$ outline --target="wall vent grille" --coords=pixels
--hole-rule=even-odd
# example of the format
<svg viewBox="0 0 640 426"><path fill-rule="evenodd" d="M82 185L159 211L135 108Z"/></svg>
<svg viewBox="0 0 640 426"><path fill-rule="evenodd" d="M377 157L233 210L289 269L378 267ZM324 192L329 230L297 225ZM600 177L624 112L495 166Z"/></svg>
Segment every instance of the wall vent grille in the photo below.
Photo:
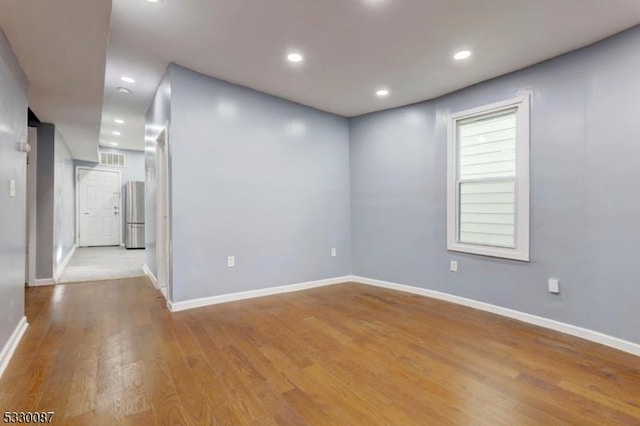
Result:
<svg viewBox="0 0 640 426"><path fill-rule="evenodd" d="M125 154L114 153L102 152L101 150L99 157L99 164L103 166L119 167L121 168L126 167L126 158Z"/></svg>

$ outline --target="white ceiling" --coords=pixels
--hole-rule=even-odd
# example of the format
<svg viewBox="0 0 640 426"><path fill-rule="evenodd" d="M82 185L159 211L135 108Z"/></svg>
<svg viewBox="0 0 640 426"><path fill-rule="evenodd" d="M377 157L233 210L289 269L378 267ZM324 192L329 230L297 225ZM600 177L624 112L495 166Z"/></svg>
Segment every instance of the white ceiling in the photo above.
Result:
<svg viewBox="0 0 640 426"><path fill-rule="evenodd" d="M1 0L0 21L32 84L50 73L46 90L61 95L48 97L43 91L30 101L35 112L44 120L56 122L78 157L83 143L95 151L96 138L86 130L101 123L100 142L108 146L114 141L120 148L143 149L144 118L152 97L169 61L209 75L341 115L353 116L429 99L533 64L592 43L640 23L640 2L636 0L277 0L261 1L217 0L162 0L156 4L143 0L113 0L105 74L98 70L104 65L105 17L107 0L54 0ZM94 103L75 103L82 93L94 101L96 78L105 86L102 120L96 118ZM28 7L46 8L36 14L58 18L30 24ZM284 59L292 48L304 54L305 61L295 67ZM453 61L452 54L463 47L473 50L472 58L462 62ZM387 87L392 92L385 100L375 97L375 89ZM125 96L117 92L117 86L128 86L134 93ZM56 104L65 112L63 121L55 121ZM136 79L134 85L120 81L122 74ZM114 123L115 117L127 121L123 126ZM54 60L64 62L58 67L51 67ZM81 50L90 45L94 48L90 53ZM58 34L72 33L76 37L62 37ZM34 27L37 40L29 34ZM121 135L111 135L116 129Z"/></svg>
<svg viewBox="0 0 640 426"><path fill-rule="evenodd" d="M105 64L111 7L111 0L55 0L51 1L33 0L0 0L0 27L5 33L29 81L29 105L41 121L54 123L68 144L75 158L97 161L96 149L102 111Z"/></svg>

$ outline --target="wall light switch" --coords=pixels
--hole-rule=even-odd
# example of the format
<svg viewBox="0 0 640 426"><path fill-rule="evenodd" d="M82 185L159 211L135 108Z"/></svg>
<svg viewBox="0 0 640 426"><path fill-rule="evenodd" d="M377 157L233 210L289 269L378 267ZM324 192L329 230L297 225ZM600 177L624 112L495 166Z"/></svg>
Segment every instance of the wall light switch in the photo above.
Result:
<svg viewBox="0 0 640 426"><path fill-rule="evenodd" d="M234 267L235 267L235 256L228 256L227 262L227 266L231 268Z"/></svg>
<svg viewBox="0 0 640 426"><path fill-rule="evenodd" d="M559 280L557 279L549 279L548 282L548 289L550 293L552 293L556 294L560 293L559 284Z"/></svg>
<svg viewBox="0 0 640 426"><path fill-rule="evenodd" d="M16 181L13 179L11 179L9 183L9 197L16 197Z"/></svg>
<svg viewBox="0 0 640 426"><path fill-rule="evenodd" d="M450 261L450 271L453 272L457 272L458 270L458 262L456 261Z"/></svg>
<svg viewBox="0 0 640 426"><path fill-rule="evenodd" d="M332 248L331 251L331 255L332 257L336 257L337 255L337 250L336 248Z"/></svg>

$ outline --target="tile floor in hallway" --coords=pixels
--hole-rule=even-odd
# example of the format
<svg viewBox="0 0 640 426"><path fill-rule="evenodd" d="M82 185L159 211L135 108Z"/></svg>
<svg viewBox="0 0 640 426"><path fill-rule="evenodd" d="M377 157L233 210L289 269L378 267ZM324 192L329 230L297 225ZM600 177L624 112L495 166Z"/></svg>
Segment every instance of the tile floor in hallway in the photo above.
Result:
<svg viewBox="0 0 640 426"><path fill-rule="evenodd" d="M82 282L143 276L144 274L143 268L145 253L145 249L127 249L123 247L88 247L77 249L60 277L58 283Z"/></svg>

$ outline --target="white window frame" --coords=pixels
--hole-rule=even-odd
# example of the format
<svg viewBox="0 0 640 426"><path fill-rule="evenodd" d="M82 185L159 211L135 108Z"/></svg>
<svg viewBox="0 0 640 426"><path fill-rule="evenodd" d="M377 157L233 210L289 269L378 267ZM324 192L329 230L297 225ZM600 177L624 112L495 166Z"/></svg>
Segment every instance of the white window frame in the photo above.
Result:
<svg viewBox="0 0 640 426"><path fill-rule="evenodd" d="M512 99L451 114L448 121L448 165L447 202L447 250L523 261L529 261L530 241L530 104L530 96L526 94ZM516 165L515 188L515 248L499 247L477 244L459 242L459 189L458 126L459 122L482 118L489 115L498 113L516 108Z"/></svg>

